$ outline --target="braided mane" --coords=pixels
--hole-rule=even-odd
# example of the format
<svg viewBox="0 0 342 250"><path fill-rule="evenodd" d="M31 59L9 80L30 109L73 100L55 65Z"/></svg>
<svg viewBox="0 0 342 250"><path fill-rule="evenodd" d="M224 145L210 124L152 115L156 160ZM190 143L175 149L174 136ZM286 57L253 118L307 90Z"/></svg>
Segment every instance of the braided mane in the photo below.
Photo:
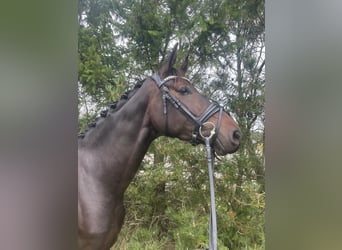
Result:
<svg viewBox="0 0 342 250"><path fill-rule="evenodd" d="M79 139L83 139L88 131L93 128L96 127L97 122L104 119L108 116L108 114L114 113L119 110L120 110L123 105L139 90L145 80L144 78L144 80L140 80L134 87L134 88L127 91L122 94L119 100L113 101L109 104L109 108L106 109L101 111L99 116L94 119L89 123L87 128L82 132L79 133L78 136Z"/></svg>

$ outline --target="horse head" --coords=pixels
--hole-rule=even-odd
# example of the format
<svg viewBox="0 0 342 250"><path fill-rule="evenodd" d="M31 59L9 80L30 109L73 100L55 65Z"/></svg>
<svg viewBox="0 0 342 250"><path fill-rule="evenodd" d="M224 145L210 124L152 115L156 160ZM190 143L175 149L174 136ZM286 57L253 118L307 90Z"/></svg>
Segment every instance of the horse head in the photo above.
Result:
<svg viewBox="0 0 342 250"><path fill-rule="evenodd" d="M149 112L153 126L160 133L172 137L176 137L182 140L191 141L193 145L204 143L206 137L213 133L214 135L211 139L211 144L215 151L219 155L224 155L228 153L234 153L239 147L241 136L241 132L238 125L228 113L224 112L222 107L216 103L210 101L195 88L185 76L188 66L188 57L186 57L180 68L173 68L176 61L177 51L177 43L167 60L152 77L154 84L154 94L151 100L150 108Z"/></svg>

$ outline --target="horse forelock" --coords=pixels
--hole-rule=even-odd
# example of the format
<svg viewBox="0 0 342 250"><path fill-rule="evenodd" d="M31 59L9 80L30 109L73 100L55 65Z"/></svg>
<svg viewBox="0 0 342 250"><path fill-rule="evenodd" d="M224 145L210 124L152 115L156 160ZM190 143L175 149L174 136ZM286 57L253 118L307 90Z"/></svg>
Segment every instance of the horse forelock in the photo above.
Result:
<svg viewBox="0 0 342 250"><path fill-rule="evenodd" d="M108 108L103 110L100 112L100 116L97 117L89 123L87 128L82 132L79 133L78 136L79 139L83 139L88 131L96 126L99 121L105 119L108 115L110 113L114 113L121 109L122 106L127 103L127 101L131 99L134 95L141 87L146 79L137 82L133 88L123 93L120 97L120 99L113 101L110 103Z"/></svg>

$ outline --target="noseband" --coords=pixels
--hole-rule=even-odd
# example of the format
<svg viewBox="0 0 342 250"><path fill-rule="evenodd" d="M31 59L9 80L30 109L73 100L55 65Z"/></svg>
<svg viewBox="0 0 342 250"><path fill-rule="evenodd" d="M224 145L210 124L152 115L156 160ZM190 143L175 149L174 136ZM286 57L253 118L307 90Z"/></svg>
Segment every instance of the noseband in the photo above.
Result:
<svg viewBox="0 0 342 250"><path fill-rule="evenodd" d="M177 109L190 119L195 125L192 132L192 139L191 141L192 145L197 145L200 141L201 138L198 138L200 131L201 126L211 117L216 113L219 112L219 117L216 124L215 129L215 134L211 137L211 141L210 143L212 147L215 142L220 128L222 117L223 107L217 103L211 102L205 111L198 117L193 114L184 104L173 95L165 85L165 83L171 80L175 80L176 78L180 78L190 83L190 80L184 77L174 76L169 76L162 80L161 80L159 76L156 72L152 77L152 78L157 84L160 90L162 95L163 107L163 112L165 119L165 134L168 130L168 121L167 100Z"/></svg>

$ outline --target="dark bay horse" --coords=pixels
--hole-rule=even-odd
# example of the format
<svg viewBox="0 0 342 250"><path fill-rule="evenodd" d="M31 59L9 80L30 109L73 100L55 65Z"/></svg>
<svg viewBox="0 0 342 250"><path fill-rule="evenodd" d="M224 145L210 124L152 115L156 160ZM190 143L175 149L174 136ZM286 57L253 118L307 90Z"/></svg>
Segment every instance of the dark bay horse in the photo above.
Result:
<svg viewBox="0 0 342 250"><path fill-rule="evenodd" d="M151 142L160 135L175 137L183 140L190 141L194 144L203 143L203 138L197 133L204 122L210 122L216 126L215 134L211 144L218 156L235 152L238 148L240 141L240 130L235 121L216 104L211 102L199 93L184 76L187 69L187 57L179 69L173 68L176 60L177 44L165 64L161 66L157 73L141 82L130 92L124 94L118 103L113 103L109 110L101 112L101 118L89 125L90 129L81 135L78 142L78 241L79 249L86 250L108 250L115 242L123 224L125 212L123 202L125 191L135 174ZM203 128L203 133L210 129Z"/></svg>

